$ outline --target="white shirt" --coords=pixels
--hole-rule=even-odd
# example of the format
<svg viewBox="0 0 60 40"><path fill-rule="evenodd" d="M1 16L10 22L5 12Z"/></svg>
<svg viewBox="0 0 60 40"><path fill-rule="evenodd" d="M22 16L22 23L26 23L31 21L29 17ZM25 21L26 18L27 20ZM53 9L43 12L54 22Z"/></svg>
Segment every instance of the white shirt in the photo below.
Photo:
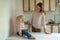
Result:
<svg viewBox="0 0 60 40"><path fill-rule="evenodd" d="M18 23L17 24L17 30L19 30L19 34L23 32L21 31L28 28L25 28L24 22L20 22Z"/></svg>
<svg viewBox="0 0 60 40"><path fill-rule="evenodd" d="M22 33L22 30L26 29L24 23L20 23L20 33Z"/></svg>
<svg viewBox="0 0 60 40"><path fill-rule="evenodd" d="M29 22L32 23L33 27L40 29L42 27L46 27L45 18L43 14L44 13L33 13L32 20Z"/></svg>

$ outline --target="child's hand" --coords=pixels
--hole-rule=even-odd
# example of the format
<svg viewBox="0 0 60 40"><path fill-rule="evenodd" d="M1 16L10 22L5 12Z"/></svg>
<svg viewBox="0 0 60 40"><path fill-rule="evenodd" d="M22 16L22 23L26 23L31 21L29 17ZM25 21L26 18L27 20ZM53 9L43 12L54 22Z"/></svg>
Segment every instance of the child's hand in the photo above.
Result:
<svg viewBox="0 0 60 40"><path fill-rule="evenodd" d="M21 37L24 35L20 34L20 38Z"/></svg>

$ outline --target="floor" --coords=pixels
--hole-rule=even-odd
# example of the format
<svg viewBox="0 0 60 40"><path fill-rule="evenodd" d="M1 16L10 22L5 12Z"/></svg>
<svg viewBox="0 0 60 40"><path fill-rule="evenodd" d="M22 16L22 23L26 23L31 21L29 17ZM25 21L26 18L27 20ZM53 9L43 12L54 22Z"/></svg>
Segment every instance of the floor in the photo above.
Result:
<svg viewBox="0 0 60 40"><path fill-rule="evenodd" d="M31 33L36 39L35 40L60 40L60 34L58 33L47 34L41 33ZM28 39L24 37L23 38L15 35L11 35L13 36L7 37L9 38L5 40L32 40L34 39Z"/></svg>

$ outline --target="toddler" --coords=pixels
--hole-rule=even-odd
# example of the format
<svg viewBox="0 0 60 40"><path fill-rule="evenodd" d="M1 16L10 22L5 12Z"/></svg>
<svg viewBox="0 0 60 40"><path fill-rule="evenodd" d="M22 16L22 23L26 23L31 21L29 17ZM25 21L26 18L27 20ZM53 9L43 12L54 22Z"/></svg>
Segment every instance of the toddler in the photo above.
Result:
<svg viewBox="0 0 60 40"><path fill-rule="evenodd" d="M17 17L16 19L16 23L17 25L16 24L17 30L17 35L20 36L18 35L23 36L23 35L27 36L28 39L34 39L36 38L32 37L33 36L29 33L27 28L25 28L24 21L25 19L23 15L21 15Z"/></svg>

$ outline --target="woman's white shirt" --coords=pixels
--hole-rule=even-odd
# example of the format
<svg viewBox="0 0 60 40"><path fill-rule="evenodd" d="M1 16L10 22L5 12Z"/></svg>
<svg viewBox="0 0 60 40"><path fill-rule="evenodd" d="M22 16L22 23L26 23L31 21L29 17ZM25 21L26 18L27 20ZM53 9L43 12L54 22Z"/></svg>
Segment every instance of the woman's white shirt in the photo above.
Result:
<svg viewBox="0 0 60 40"><path fill-rule="evenodd" d="M29 22L32 23L33 27L40 29L42 27L46 27L45 18L44 14L42 13L35 13L37 12L33 13L32 18L33 19Z"/></svg>

